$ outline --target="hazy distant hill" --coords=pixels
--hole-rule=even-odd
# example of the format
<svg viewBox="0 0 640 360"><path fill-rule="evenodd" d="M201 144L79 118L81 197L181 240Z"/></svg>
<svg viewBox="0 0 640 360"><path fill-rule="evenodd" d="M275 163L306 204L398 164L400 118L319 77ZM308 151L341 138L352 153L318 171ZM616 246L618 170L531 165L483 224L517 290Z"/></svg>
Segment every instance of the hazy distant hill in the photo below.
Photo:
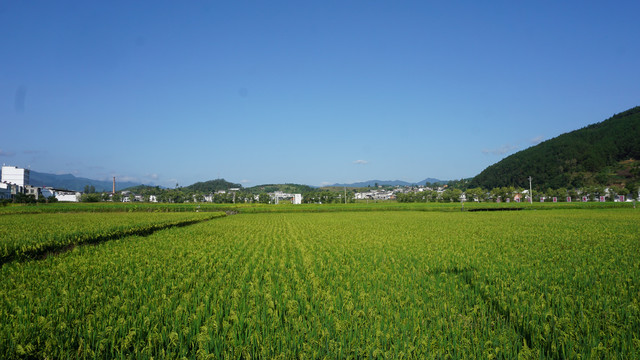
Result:
<svg viewBox="0 0 640 360"><path fill-rule="evenodd" d="M58 175L54 174L43 173L31 170L30 175L30 185L37 186L46 186L55 188L59 188L78 191L83 191L86 185L93 186L97 192L108 192L112 191L112 181L102 181L79 177L69 174ZM129 182L120 182L116 180L116 190L119 190L138 185L141 183Z"/></svg>
<svg viewBox="0 0 640 360"><path fill-rule="evenodd" d="M427 179L417 182L410 183L405 181L397 180L371 180L360 182L353 183L349 184L335 184L327 186L329 187L366 187L371 186L372 188L376 184L380 185L401 186L419 185L423 185L427 182L432 183L445 183L447 182L438 179L432 178L427 178Z"/></svg>
<svg viewBox="0 0 640 360"><path fill-rule="evenodd" d="M280 191L287 193L303 193L315 190L316 189L308 185L296 184L264 184L251 187L243 189L253 194L267 193L271 192Z"/></svg>
<svg viewBox="0 0 640 360"><path fill-rule="evenodd" d="M567 187L565 188L595 185L616 185L636 186L640 178L639 160L640 156L640 107L635 107L601 122L564 134L512 155L487 168L475 177L470 183L471 187L479 186L487 189L505 186L528 186L528 177L532 175L534 187L541 189Z"/></svg>

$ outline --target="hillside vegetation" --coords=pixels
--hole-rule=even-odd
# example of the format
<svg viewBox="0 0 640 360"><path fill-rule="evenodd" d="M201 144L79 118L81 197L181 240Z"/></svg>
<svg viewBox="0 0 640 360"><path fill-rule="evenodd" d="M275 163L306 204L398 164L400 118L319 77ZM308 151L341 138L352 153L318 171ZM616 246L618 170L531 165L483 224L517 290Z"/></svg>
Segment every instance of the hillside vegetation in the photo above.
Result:
<svg viewBox="0 0 640 360"><path fill-rule="evenodd" d="M601 122L564 134L512 155L485 169L471 181L470 187L492 188L506 186L525 186L530 175L534 178L534 187L538 189L555 188L571 188L595 185L614 185L637 188L640 178L640 163L635 160L640 159L640 107L635 107Z"/></svg>
<svg viewBox="0 0 640 360"><path fill-rule="evenodd" d="M229 182L223 179L214 179L216 180L211 180L203 182L198 182L188 186L184 189L194 192L201 192L206 193L215 192L221 190L228 190L232 188L239 188L243 187L240 184Z"/></svg>

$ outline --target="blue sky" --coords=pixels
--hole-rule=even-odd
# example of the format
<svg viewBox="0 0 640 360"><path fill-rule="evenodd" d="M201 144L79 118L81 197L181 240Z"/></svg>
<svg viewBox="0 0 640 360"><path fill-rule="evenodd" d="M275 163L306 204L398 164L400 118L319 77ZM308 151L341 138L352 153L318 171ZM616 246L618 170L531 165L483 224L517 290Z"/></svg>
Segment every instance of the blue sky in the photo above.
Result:
<svg viewBox="0 0 640 360"><path fill-rule="evenodd" d="M457 179L473 176L508 155L558 135L599 121L640 104L640 1L538 1L534 2L418 1L194 1L100 2L72 1L2 1L0 9L0 162L44 172L67 173L89 178L130 180L166 186L184 185L221 177L247 186L283 182L316 185L374 179L416 181L426 178Z"/></svg>

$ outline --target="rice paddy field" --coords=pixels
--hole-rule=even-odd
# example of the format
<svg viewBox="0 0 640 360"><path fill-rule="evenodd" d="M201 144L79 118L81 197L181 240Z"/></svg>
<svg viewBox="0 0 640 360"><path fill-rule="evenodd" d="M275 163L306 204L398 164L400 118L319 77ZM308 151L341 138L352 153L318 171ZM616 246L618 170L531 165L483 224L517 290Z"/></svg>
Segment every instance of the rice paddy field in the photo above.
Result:
<svg viewBox="0 0 640 360"><path fill-rule="evenodd" d="M157 230L169 227L186 225L224 215L224 213L192 213L164 213L151 215L142 213L120 213L114 214L98 213L94 214L78 213L50 213L35 215L14 214L0 217L0 264L16 259L26 259L43 255L49 252L55 252L67 247L87 243L95 243L118 237L137 234L147 234Z"/></svg>
<svg viewBox="0 0 640 360"><path fill-rule="evenodd" d="M0 270L0 357L7 359L34 358L69 359L176 359L361 359L539 359L640 358L640 211L631 208L543 210L539 211L457 212L425 211L371 211L242 213L160 230L142 236L125 234L93 245L77 246L48 257L7 261ZM29 240L30 228L14 224L34 222L48 214L16 214L0 216L2 243L8 238L33 243L50 239L42 233L65 233L65 228L47 225L38 229L40 235ZM129 213L72 214L89 220L73 229L77 232L108 221L97 216L126 217ZM148 222L160 213L144 213L132 223ZM115 221L127 225L124 218Z"/></svg>

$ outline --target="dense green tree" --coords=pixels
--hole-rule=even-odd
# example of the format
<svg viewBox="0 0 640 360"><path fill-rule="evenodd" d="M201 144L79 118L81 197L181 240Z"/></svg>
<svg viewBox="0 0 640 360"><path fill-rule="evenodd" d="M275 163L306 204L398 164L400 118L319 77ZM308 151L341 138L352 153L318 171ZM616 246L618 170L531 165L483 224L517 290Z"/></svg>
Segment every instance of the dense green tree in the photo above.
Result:
<svg viewBox="0 0 640 360"><path fill-rule="evenodd" d="M555 197L557 197L558 201L562 201L563 202L567 200L565 199L569 196L568 191L566 188L563 187L558 189L555 192Z"/></svg>
<svg viewBox="0 0 640 360"><path fill-rule="evenodd" d="M452 192L452 196L451 200L454 202L459 202L462 200L461 197L463 193L464 192L460 189L456 188L451 190Z"/></svg>
<svg viewBox="0 0 640 360"><path fill-rule="evenodd" d="M82 202L99 202L102 200L102 196L100 194L96 193L85 193L81 195L81 199L79 200Z"/></svg>
<svg viewBox="0 0 640 360"><path fill-rule="evenodd" d="M462 190L458 189L453 189L447 188L442 194L442 201L447 202L459 202L461 201L460 197L462 194Z"/></svg>
<svg viewBox="0 0 640 360"><path fill-rule="evenodd" d="M483 195L484 195L485 191L479 187L474 187L476 188L467 189L465 192L467 202L468 201L477 201L481 202L486 200Z"/></svg>
<svg viewBox="0 0 640 360"><path fill-rule="evenodd" d="M36 203L36 199L34 195L29 194L29 195L21 193L18 193L14 196L13 201L15 203L34 204Z"/></svg>
<svg viewBox="0 0 640 360"><path fill-rule="evenodd" d="M258 197L258 202L264 204L269 204L270 202L270 196L266 193L260 193Z"/></svg>

